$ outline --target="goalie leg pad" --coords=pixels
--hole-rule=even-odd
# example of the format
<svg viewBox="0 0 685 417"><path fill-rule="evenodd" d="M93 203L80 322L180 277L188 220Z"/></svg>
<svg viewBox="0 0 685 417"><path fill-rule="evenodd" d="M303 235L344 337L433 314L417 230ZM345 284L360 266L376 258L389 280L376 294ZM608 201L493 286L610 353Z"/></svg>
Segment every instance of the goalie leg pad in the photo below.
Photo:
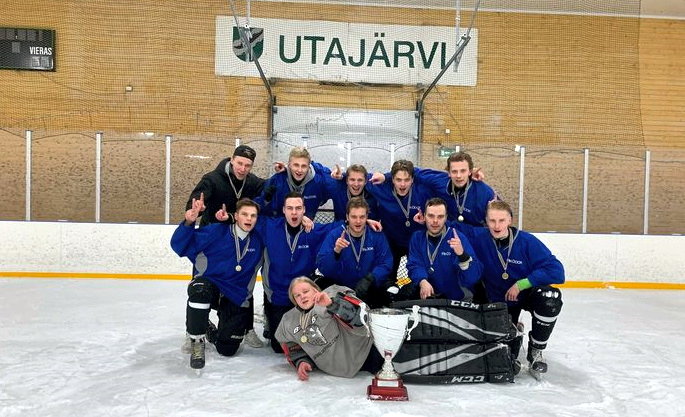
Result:
<svg viewBox="0 0 685 417"><path fill-rule="evenodd" d="M404 344L393 360L394 367L402 376L405 382L411 383L434 384L447 384L489 382L508 382L513 380L514 374L509 348L507 345L499 343L478 344L472 343L465 344L443 343L416 343L412 342Z"/></svg>
<svg viewBox="0 0 685 417"><path fill-rule="evenodd" d="M517 335L511 324L506 304L500 303L477 304L463 301L434 299L430 300L416 300L392 303L393 308L409 308L413 305L420 305L420 324L411 334L413 342L421 342L432 343L436 342L459 343L490 343L511 340Z"/></svg>

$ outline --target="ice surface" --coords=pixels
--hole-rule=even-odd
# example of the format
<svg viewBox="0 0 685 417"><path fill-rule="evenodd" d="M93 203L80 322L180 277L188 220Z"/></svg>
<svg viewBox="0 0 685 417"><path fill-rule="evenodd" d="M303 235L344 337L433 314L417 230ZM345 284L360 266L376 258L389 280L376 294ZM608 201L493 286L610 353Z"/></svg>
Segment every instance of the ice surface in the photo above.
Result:
<svg viewBox="0 0 685 417"><path fill-rule="evenodd" d="M283 357L266 348L243 347L235 358L223 358L208 346L207 366L200 375L188 367L188 356L179 351L184 337L185 281L44 279L0 279L0 416L338 416L545 416L685 416L685 293L677 291L563 289L565 305L545 355L550 368L542 383L523 373L514 383L434 386L408 385L410 401L404 403L367 401L364 393L372 375L362 372L352 379L337 378L315 371L308 382L300 382ZM257 286L257 300L261 300L261 287ZM261 323L256 323L257 333L261 334Z"/></svg>

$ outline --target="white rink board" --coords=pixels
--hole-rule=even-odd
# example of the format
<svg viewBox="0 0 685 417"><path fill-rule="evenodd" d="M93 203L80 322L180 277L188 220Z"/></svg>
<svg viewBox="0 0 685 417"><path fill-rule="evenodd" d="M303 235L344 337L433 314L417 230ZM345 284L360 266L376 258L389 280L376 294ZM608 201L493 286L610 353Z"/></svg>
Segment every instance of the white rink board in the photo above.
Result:
<svg viewBox="0 0 685 417"><path fill-rule="evenodd" d="M190 262L180 258L170 249L169 242L176 225L112 224L51 222L21 222L5 221L0 223L0 265L0 272L93 273L150 274L188 274L191 269ZM667 236L537 233L537 237L541 239L564 264L567 281L640 282L671 283L685 283L685 236Z"/></svg>

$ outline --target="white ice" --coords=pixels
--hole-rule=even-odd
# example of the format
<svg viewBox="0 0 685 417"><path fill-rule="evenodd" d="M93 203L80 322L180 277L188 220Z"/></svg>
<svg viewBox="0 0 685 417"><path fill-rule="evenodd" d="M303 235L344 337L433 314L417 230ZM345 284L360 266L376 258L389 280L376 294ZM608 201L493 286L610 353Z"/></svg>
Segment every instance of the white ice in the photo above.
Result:
<svg viewBox="0 0 685 417"><path fill-rule="evenodd" d="M372 375L362 372L352 379L335 378L315 371L308 382L300 382L283 357L266 348L243 347L235 357L225 358L208 348L207 366L200 375L188 367L188 356L179 351L184 335L185 281L159 281L64 279L0 279L0 416L312 416L558 416L685 416L685 302L682 291L564 289L564 307L545 355L550 367L542 382L521 374L514 383L462 385L408 385L410 402L371 402L364 396ZM261 288L256 289L257 299L261 299Z"/></svg>

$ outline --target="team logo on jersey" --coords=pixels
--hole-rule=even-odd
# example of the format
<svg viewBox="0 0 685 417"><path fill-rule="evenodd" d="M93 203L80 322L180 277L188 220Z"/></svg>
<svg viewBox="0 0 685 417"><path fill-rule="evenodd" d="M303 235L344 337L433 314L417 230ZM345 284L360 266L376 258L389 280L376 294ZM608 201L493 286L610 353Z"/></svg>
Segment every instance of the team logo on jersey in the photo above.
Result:
<svg viewBox="0 0 685 417"><path fill-rule="evenodd" d="M233 26L233 51L238 58L246 62L251 62L260 58L263 52L264 30L263 28L249 28L249 32L246 28L240 28ZM241 34L241 30L245 34L250 43L249 45L244 42L244 38Z"/></svg>

